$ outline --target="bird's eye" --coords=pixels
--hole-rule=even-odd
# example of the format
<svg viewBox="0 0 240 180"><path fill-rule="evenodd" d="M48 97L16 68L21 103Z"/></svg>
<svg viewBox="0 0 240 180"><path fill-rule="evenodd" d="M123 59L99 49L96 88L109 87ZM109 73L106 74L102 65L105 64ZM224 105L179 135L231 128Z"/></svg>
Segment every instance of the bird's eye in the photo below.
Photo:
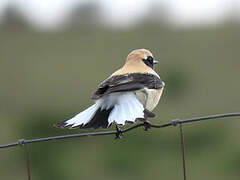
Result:
<svg viewBox="0 0 240 180"><path fill-rule="evenodd" d="M153 68L154 64L154 60L152 56L148 56L146 59L142 59L145 64L150 67Z"/></svg>
<svg viewBox="0 0 240 180"><path fill-rule="evenodd" d="M147 58L147 62L148 60L152 65L153 61L153 57L152 56L148 56Z"/></svg>

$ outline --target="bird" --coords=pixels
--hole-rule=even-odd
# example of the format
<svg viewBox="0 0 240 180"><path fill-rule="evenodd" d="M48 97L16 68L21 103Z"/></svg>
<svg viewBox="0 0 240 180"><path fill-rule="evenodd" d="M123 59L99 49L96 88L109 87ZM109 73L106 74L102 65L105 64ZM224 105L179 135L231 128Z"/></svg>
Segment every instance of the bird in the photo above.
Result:
<svg viewBox="0 0 240 180"><path fill-rule="evenodd" d="M92 95L91 99L95 101L94 104L78 114L67 120L57 123L57 127L76 128L84 129L91 128L109 128L114 122L118 128L118 126L122 126L128 123L136 123L137 121L150 122L146 119L155 117L155 115L152 111L157 105L161 97L165 84L154 70L154 66L159 62L153 58L153 54L147 49L137 49L130 52L126 59L125 64L118 70L100 84L97 89Z"/></svg>

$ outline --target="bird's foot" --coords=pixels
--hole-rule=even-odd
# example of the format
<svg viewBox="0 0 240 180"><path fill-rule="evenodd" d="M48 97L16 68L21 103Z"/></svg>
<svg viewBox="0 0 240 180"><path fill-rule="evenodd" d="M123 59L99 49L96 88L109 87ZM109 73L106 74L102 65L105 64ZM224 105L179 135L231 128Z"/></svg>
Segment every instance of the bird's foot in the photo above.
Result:
<svg viewBox="0 0 240 180"><path fill-rule="evenodd" d="M116 135L115 139L120 139L124 136L123 135L122 131L117 124L116 125Z"/></svg>
<svg viewBox="0 0 240 180"><path fill-rule="evenodd" d="M143 124L144 126L144 130L147 131L149 130L147 129L150 129L152 125L150 122L151 121L146 120Z"/></svg>

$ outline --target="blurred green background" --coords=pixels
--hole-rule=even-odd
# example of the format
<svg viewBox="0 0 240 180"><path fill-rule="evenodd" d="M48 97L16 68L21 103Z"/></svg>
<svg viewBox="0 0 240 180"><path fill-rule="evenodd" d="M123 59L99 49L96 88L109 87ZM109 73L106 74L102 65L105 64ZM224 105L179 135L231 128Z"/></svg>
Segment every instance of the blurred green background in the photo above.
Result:
<svg viewBox="0 0 240 180"><path fill-rule="evenodd" d="M152 51L156 59L160 60L156 70L165 82L166 87L160 103L154 111L158 117L150 121L156 124L165 123L176 118L183 118L239 111L240 101L239 95L240 89L239 77L240 73L240 24L232 21L212 26L200 26L189 28L177 28L164 22L158 23L152 20L144 19L141 24L127 29L117 29L97 25L88 20L90 11L86 11L85 14L77 13L64 30L50 31L37 31L33 29L20 17L10 11L0 29L0 132L0 144L9 143L21 138L27 139L74 133L88 132L93 130L75 130L59 129L52 126L57 122L67 119L93 103L89 98L100 82L117 69L122 66L128 53L132 50L138 48L145 48ZM152 129L147 132L140 128L125 134L123 139L115 141L113 136L89 137L69 140L30 144L30 154L32 179L38 180L91 179L127 179L134 179L138 180L149 179L182 179L182 167L180 145L179 129L171 127L162 129ZM186 150L187 174L191 180L214 179L219 180L230 179L234 180L240 178L240 146L239 139L240 135L238 118L230 118L225 120L218 120L184 125ZM0 150L0 165L1 179L26 179L26 171L24 155L24 149L19 147ZM76 23L78 16L83 18L80 23Z"/></svg>

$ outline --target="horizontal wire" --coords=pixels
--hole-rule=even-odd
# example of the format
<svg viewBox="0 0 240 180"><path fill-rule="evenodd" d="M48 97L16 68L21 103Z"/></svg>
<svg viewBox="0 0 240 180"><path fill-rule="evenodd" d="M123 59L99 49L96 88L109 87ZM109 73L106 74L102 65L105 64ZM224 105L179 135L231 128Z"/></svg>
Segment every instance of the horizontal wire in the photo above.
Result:
<svg viewBox="0 0 240 180"><path fill-rule="evenodd" d="M132 130L140 127L155 128L163 128L171 126L176 126L181 123L181 124L188 123L199 122L199 121L215 119L229 117L235 117L240 116L240 113L238 112L234 113L230 113L213 115L207 116L198 117L186 119L179 120L181 119L175 119L167 123L159 125L156 125L148 123L143 123L135 125L126 129L120 130L121 135L122 134ZM91 136L110 135L115 134L117 137L119 134L119 130L116 130L114 131L92 132L86 133L71 134L69 135L56 136L41 138L27 140L23 139L20 139L16 142L11 143L3 145L0 145L0 148L7 148L25 144L42 142L54 140L67 139L81 137Z"/></svg>

